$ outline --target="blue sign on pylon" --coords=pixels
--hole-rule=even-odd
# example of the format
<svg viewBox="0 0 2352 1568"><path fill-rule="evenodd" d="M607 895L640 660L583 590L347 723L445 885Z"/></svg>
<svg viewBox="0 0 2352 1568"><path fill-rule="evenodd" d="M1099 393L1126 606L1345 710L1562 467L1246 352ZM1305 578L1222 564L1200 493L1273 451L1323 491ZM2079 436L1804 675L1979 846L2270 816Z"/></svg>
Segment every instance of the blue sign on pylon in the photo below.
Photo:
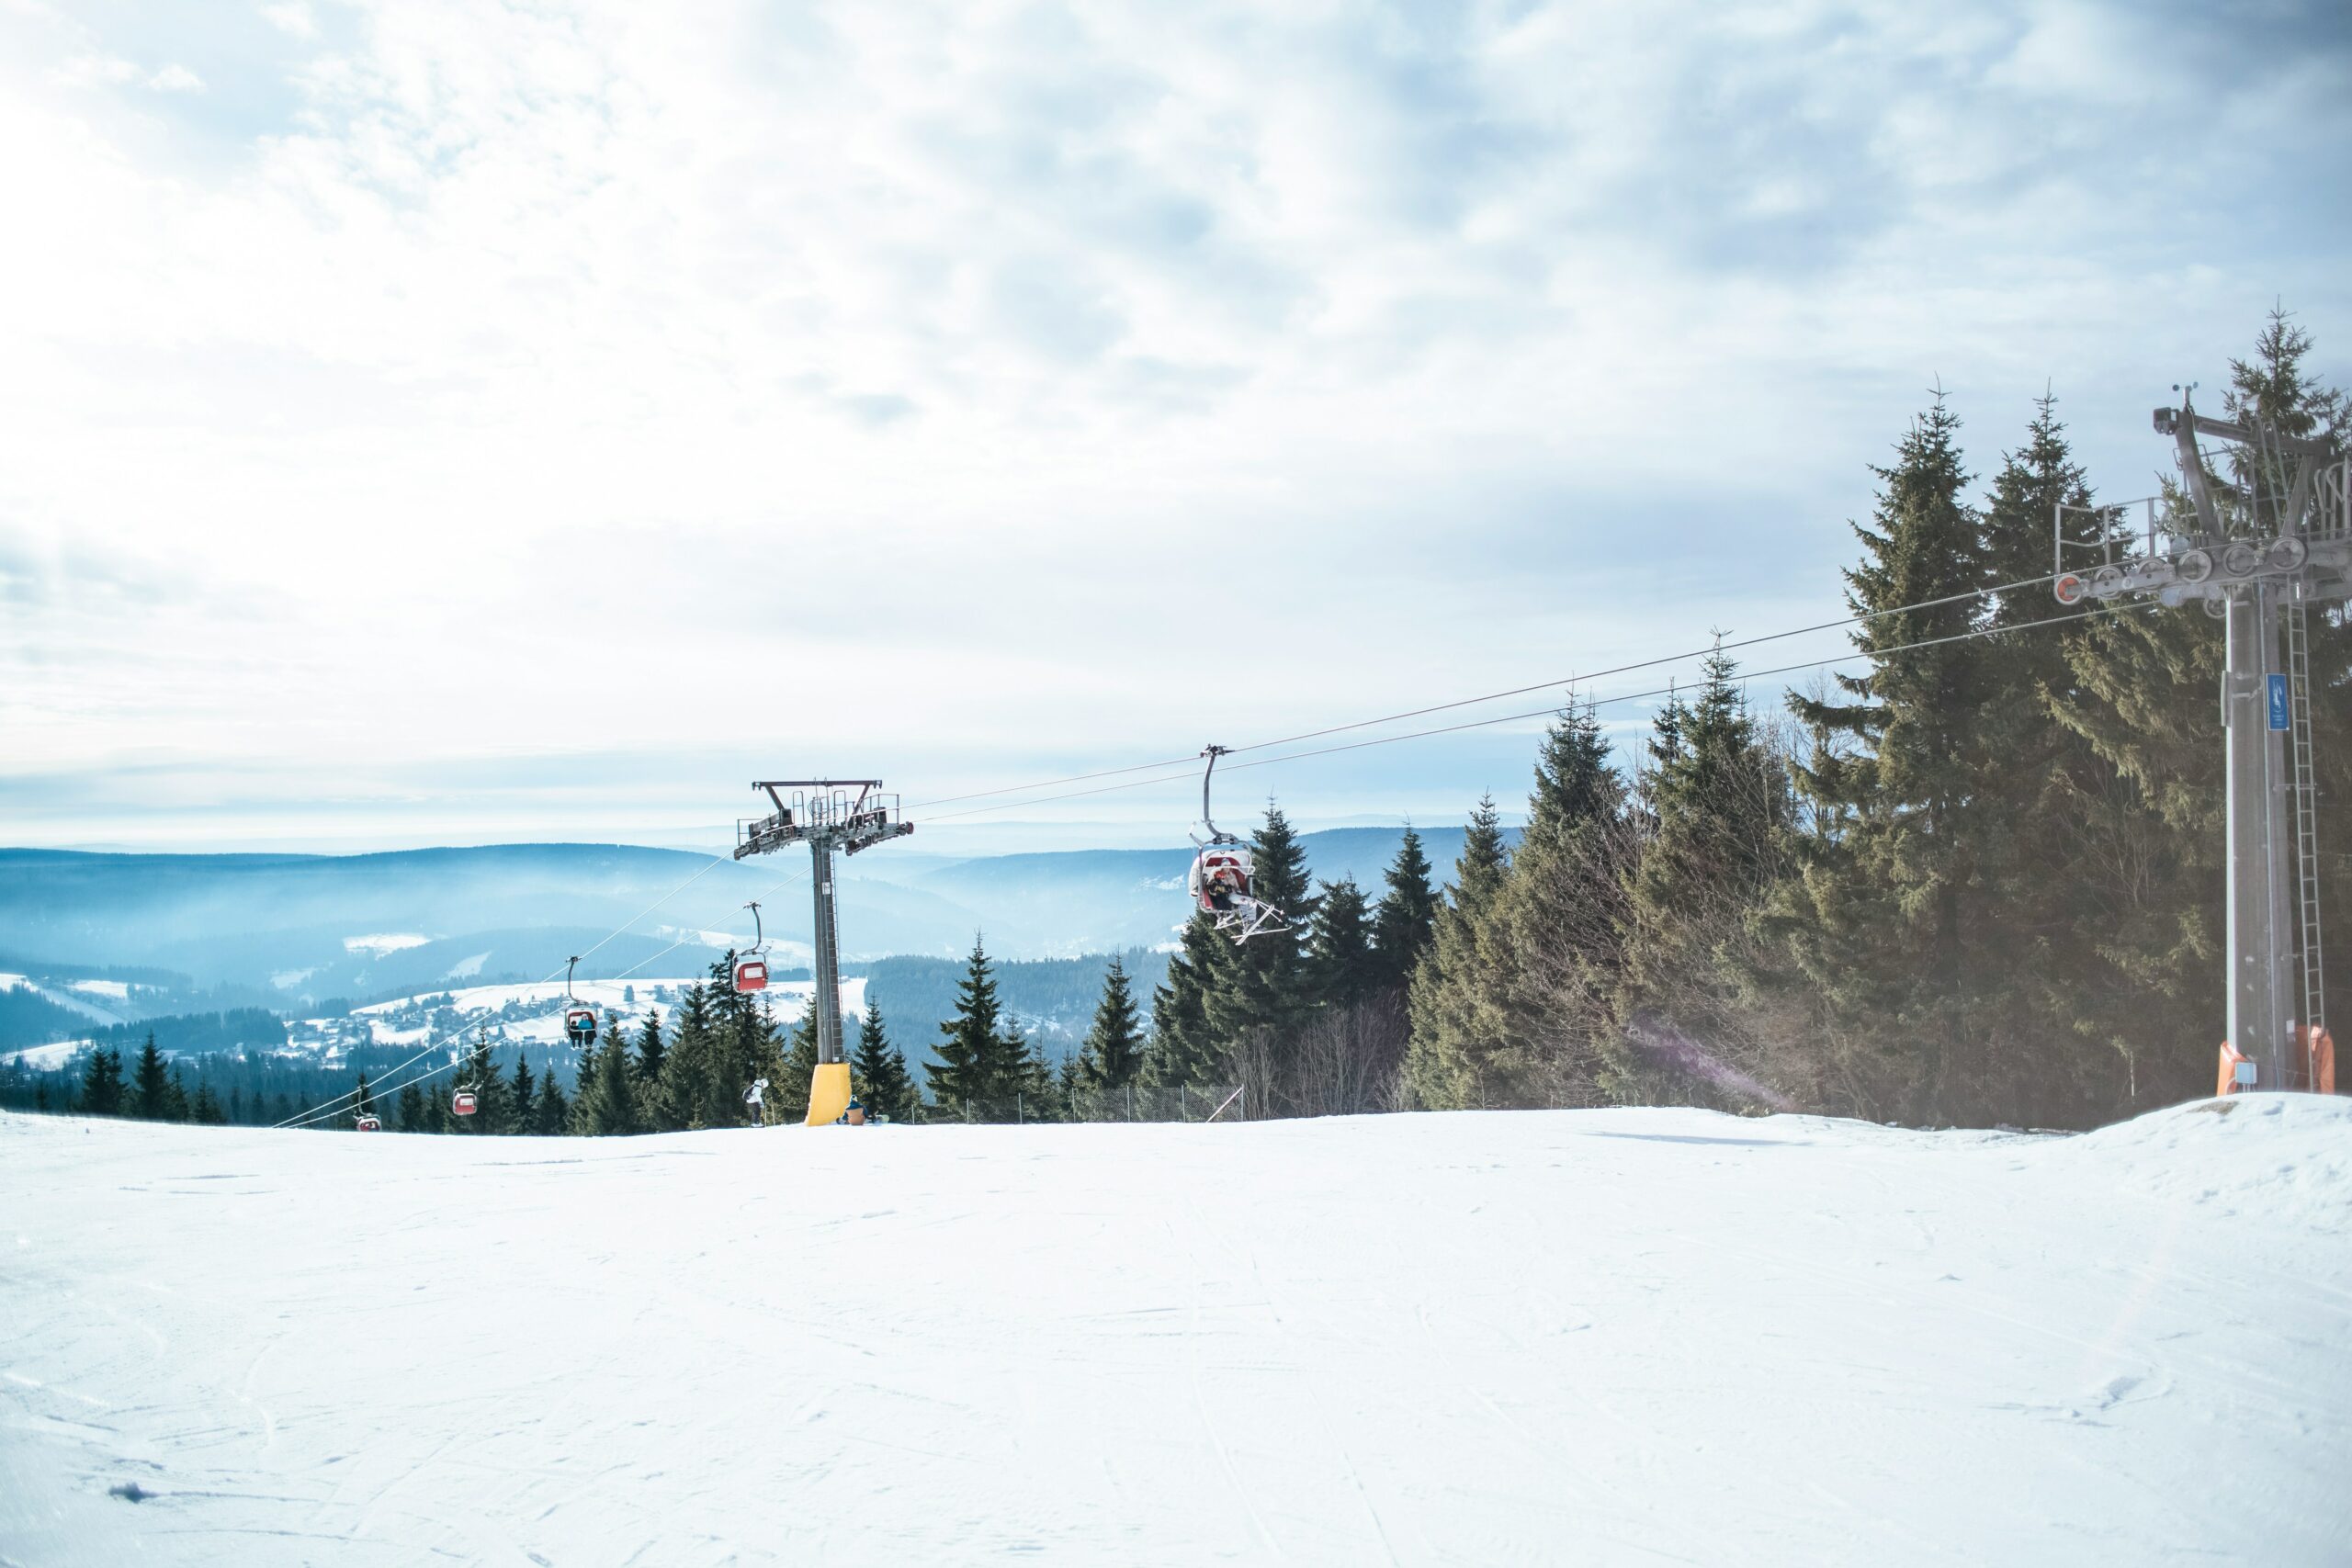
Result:
<svg viewBox="0 0 2352 1568"><path fill-rule="evenodd" d="M2288 677L2280 672L2267 675L2267 696L2268 729L2272 731L2286 731L2290 728Z"/></svg>

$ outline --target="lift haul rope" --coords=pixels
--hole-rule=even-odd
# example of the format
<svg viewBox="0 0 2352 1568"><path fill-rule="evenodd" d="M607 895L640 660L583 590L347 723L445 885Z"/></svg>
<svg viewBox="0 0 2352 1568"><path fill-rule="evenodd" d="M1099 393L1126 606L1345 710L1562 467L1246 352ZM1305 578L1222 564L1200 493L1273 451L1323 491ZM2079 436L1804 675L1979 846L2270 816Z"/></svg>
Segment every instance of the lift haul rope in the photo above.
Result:
<svg viewBox="0 0 2352 1568"><path fill-rule="evenodd" d="M2042 585L2058 576L2052 573L1807 626L1629 663L1563 680L1548 681L1225 750L1229 754L1250 752L1546 690L1708 656ZM916 820L935 822L1190 779L1198 758L1193 755L918 802L914 809L1180 766L1182 771L1098 787L937 814ZM2099 617L2115 618L2127 610L2103 607L2009 626L1986 626L1942 637L1746 672L1744 679L1752 680ZM1230 764L1229 773L1551 716L1561 710L1554 706ZM387 1072L384 1083L368 1087L371 1099L424 1082L460 1065L452 1060L395 1083L394 1077L434 1052L463 1039L463 1029L428 1044ZM582 953L590 956L723 863L714 859ZM358 1102L356 1088L303 1114L272 1124L284 1129L305 1126L350 1111ZM1671 694L1671 686L1586 700L1591 708ZM611 984L684 944L684 937L599 984ZM758 895L763 898L797 879L797 870ZM537 985L552 984L552 971ZM2129 608L2154 608L2153 602Z"/></svg>
<svg viewBox="0 0 2352 1568"><path fill-rule="evenodd" d="M2096 610L2050 617L2017 626L1978 627L1966 632L1867 651L1860 651L1743 673L1743 679L1752 680L1969 640L1988 636L2024 631L2093 618L2110 612ZM1561 711L1556 705L1547 707L1365 740L1227 765L1227 773L1434 736L1546 716ZM1198 776L1196 767L1189 765L1182 771L1164 773L1152 777L1053 795L1040 796L934 815L919 820L935 822L1018 807L1039 805L1168 783L1191 780ZM1670 686L1590 699L1590 706L1611 705L1669 694L1677 688ZM1307 739L1317 735L1334 734L1391 720L1369 720L1358 725L1345 726L1291 739ZM1272 741L1227 750L1234 752L1255 750L1288 742ZM1448 704L1419 711L1437 712L1468 704ZM1679 661L1677 660L1653 660L1650 664ZM1749 645L1772 638L1749 639ZM1649 667L1642 665L1623 667L1630 669ZM1774 637L1798 635L1787 632ZM1196 763L1198 759L1190 759L1187 763ZM1489 697L1470 702L1494 699ZM1848 623L1828 623L1833 626Z"/></svg>
<svg viewBox="0 0 2352 1568"><path fill-rule="evenodd" d="M1867 623L1875 620L2052 582L2058 572L1769 634L1726 642L1565 678L1547 681L1226 750L1232 755L1460 708L1587 681L1598 680L1727 651ZM1199 759L1198 754L917 802L907 807L909 811L1163 768L1181 767L1190 771Z"/></svg>

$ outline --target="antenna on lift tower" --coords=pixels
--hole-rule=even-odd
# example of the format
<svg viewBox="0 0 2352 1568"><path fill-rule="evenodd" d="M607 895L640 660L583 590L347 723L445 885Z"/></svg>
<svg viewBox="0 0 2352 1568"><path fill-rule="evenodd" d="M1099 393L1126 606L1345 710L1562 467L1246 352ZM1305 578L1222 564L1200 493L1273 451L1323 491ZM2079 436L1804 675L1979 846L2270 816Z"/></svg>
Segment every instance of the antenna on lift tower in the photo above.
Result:
<svg viewBox="0 0 2352 1568"><path fill-rule="evenodd" d="M2193 383L2182 388L2181 407L2154 410L2154 430L2173 439L2181 488L2160 497L2087 509L2058 505L2053 518L2054 593L2062 604L2135 595L2175 607L2194 600L2225 626L2226 661L2220 699L2225 729L2227 1024L2219 1089L2332 1089L2334 1052L2325 1030L2307 620L2309 608L2352 599L2352 468L2322 441L2293 437L2257 421L2233 423L2199 414L2192 406ZM2222 442L2230 478L2207 468L2199 435Z"/></svg>
<svg viewBox="0 0 2352 1568"><path fill-rule="evenodd" d="M818 1053L806 1125L823 1125L844 1115L852 1097L851 1074L842 1050L833 851L850 855L912 831L914 825L903 819L898 795L882 794L880 780L754 781L753 789L765 792L776 810L771 815L741 824L734 858L740 860L804 842L810 848L815 916L814 998Z"/></svg>

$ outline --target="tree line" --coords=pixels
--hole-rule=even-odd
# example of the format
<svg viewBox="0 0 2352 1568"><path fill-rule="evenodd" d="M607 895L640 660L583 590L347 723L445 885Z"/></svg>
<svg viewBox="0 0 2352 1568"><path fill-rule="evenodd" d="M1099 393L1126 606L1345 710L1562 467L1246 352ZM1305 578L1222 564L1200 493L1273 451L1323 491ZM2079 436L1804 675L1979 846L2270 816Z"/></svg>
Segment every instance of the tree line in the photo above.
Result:
<svg viewBox="0 0 2352 1568"><path fill-rule="evenodd" d="M1100 1114L1114 1096L1236 1089L1253 1117L1394 1110L1668 1103L1817 1111L1922 1124L2090 1125L2207 1091L2222 1016L2221 625L2197 607L2069 610L2049 590L2052 517L2066 506L2073 547L2095 547L2130 525L2100 510L2047 393L1979 491L1940 391L1897 440L1845 580L1856 668L1758 708L1721 643L1623 753L1589 701L1571 694L1538 745L1525 826L1513 843L1490 795L1471 811L1463 852L1443 891L1409 826L1376 898L1350 880L1316 883L1296 834L1272 802L1252 837L1257 893L1292 920L1238 944L1197 912L1185 926L1145 1019L1125 962L1113 961L1080 1048L1056 1063L1007 1018L989 958L978 940L917 1083L875 1007L865 1009L851 1065L864 1106L892 1120L1048 1120ZM573 1092L476 1038L457 1075L478 1107L469 1118L413 1084L399 1090L386 1120L401 1131L612 1134L802 1120L816 1057L813 1013L784 1031L763 998L732 991L730 953L664 1021L653 1013L630 1035L613 1025L582 1057ZM2311 338L2278 310L2227 378L2222 412L2345 449L2347 399L2307 373ZM2312 629L2322 841L2342 844L2340 802L2352 797L2352 625L2331 610ZM119 1052L93 1057L82 1108L191 1106L149 1045L127 1090ZM2324 861L2323 897L2341 909L2352 854Z"/></svg>
<svg viewBox="0 0 2352 1568"><path fill-rule="evenodd" d="M2074 547L2127 536L2131 523L2100 511L2049 395L1976 492L1953 415L1939 393L1898 441L1845 580L1859 668L1758 712L1720 646L1691 691L1664 705L1630 766L1614 759L1590 706L1566 710L1543 740L1525 835L1506 853L1482 806L1428 956L1411 980L1405 1097L1422 1106L1677 1102L1810 1110L1917 1123L2091 1125L2208 1091L2223 1022L2222 625L2198 606L2070 612L2050 591L2053 516L2064 502ZM2280 310L2227 377L2223 412L2345 449L2346 399L2306 372L2312 339ZM2314 619L2311 642L2321 841L2339 847L2352 769L2352 630L2336 609ZM2340 852L2323 863L2325 902L2342 909L2349 863Z"/></svg>

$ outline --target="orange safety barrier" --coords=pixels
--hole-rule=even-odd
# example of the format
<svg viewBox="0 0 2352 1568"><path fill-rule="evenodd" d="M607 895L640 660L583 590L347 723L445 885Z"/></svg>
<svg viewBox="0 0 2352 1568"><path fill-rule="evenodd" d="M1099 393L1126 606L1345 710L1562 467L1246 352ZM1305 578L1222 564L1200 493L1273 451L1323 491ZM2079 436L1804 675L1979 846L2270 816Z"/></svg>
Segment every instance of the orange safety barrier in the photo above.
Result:
<svg viewBox="0 0 2352 1568"><path fill-rule="evenodd" d="M2335 1092L2334 1048L2330 1033L2324 1026L2316 1030L2299 1025L2296 1031L2298 1049L2295 1063L2299 1079L2294 1087L2314 1093L2332 1094Z"/></svg>

